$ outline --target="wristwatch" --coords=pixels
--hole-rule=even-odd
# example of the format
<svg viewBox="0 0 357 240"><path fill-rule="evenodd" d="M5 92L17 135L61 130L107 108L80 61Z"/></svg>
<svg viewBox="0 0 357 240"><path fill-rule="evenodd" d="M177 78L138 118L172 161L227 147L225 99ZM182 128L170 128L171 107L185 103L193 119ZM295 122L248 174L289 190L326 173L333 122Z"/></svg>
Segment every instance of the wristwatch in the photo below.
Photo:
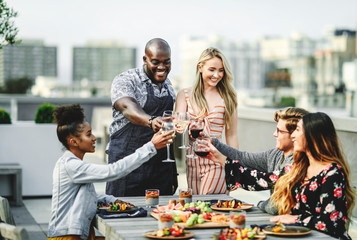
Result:
<svg viewBox="0 0 357 240"><path fill-rule="evenodd" d="M151 129L153 129L152 124L153 120L158 117L156 116L151 116L149 120L148 119L148 124Z"/></svg>

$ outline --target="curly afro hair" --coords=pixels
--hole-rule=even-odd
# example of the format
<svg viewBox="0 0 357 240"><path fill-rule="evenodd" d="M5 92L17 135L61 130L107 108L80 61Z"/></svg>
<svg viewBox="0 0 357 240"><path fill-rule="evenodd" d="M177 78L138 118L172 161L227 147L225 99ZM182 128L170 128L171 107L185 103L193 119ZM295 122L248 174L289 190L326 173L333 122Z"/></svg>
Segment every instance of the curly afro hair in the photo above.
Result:
<svg viewBox="0 0 357 240"><path fill-rule="evenodd" d="M79 136L80 131L81 133L81 128L80 124L81 124L85 121L85 117L83 112L83 108L78 104L74 104L72 105L62 106L55 108L54 113L55 122L57 123L57 135L59 140L64 146L67 150L69 148L67 140L68 136L72 135L75 136Z"/></svg>

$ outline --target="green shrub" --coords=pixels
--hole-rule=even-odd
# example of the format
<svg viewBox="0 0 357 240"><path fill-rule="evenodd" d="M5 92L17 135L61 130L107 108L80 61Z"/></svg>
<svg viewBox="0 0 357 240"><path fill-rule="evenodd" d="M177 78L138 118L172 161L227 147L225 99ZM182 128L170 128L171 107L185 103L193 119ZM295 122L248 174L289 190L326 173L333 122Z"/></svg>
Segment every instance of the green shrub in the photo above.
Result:
<svg viewBox="0 0 357 240"><path fill-rule="evenodd" d="M295 99L294 97L284 96L281 98L281 102L278 105L278 107L282 107L280 108L287 107L295 107L296 104Z"/></svg>
<svg viewBox="0 0 357 240"><path fill-rule="evenodd" d="M11 124L11 119L10 114L3 109L0 109L0 124Z"/></svg>
<svg viewBox="0 0 357 240"><path fill-rule="evenodd" d="M55 106L49 103L43 103L37 110L35 118L35 123L53 123L54 121L53 113L55 108Z"/></svg>

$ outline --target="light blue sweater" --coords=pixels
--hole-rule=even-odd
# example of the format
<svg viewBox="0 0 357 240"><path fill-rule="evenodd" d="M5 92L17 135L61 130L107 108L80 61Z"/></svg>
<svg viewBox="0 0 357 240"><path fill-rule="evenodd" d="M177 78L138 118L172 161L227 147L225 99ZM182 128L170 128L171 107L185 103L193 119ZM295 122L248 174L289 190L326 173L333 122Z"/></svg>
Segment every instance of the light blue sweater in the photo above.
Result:
<svg viewBox="0 0 357 240"><path fill-rule="evenodd" d="M98 202L113 202L117 199L113 196L107 195L97 195L94 187L93 182L100 182L111 181L123 177L147 161L156 154L156 150L152 142L148 142L132 154L112 164L104 165L92 164L84 162L69 151L65 151L57 162L53 172L52 209L48 232L48 237L54 237L68 235L79 235L83 239L87 239L89 234L90 224L96 213Z"/></svg>

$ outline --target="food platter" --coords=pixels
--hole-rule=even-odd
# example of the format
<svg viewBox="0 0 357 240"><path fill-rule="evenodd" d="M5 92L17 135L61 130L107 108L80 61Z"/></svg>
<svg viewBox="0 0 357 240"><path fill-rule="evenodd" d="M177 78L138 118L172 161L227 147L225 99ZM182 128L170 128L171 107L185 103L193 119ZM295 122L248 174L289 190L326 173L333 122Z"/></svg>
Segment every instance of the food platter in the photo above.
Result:
<svg viewBox="0 0 357 240"><path fill-rule="evenodd" d="M266 234L260 234L262 235L258 235L253 238L249 238L249 240L262 240L266 238ZM216 239L219 239L220 238L220 234L218 233L213 236L216 237Z"/></svg>
<svg viewBox="0 0 357 240"><path fill-rule="evenodd" d="M171 236L173 235L167 236L161 236L163 237L156 236L156 232L158 231L149 231L144 234L145 237L153 239L164 239L168 240L179 239L188 239L194 237L194 233L190 232L186 232L184 235L180 236Z"/></svg>
<svg viewBox="0 0 357 240"><path fill-rule="evenodd" d="M113 203L114 202L112 202L105 204L99 203L98 204L97 210L102 212L103 214L103 211L109 213L130 213L139 209L138 207L133 204L119 200ZM102 205L100 206L99 206L100 204Z"/></svg>
<svg viewBox="0 0 357 240"><path fill-rule="evenodd" d="M98 210L108 210L110 208L108 207L98 207Z"/></svg>
<svg viewBox="0 0 357 240"><path fill-rule="evenodd" d="M197 224L190 226L186 226L186 224L182 222L178 223L175 223L175 225L177 225L186 229L196 229L213 228L222 228L229 227L229 222L223 223L207 221L201 224Z"/></svg>
<svg viewBox="0 0 357 240"><path fill-rule="evenodd" d="M225 222L226 223L220 222L205 221L204 223L200 224L196 224L191 226L187 226L186 223L181 222L175 223L173 224L180 227L184 227L186 229L196 229L213 228L222 228L229 227L229 221ZM158 219L159 215L157 214L152 212L151 215L153 218Z"/></svg>
<svg viewBox="0 0 357 240"><path fill-rule="evenodd" d="M273 231L273 227L265 227L262 231L267 234L285 236L296 236L307 235L311 233L312 231L312 230L306 227L300 226L284 226L286 227L282 230L277 232L275 231Z"/></svg>
<svg viewBox="0 0 357 240"><path fill-rule="evenodd" d="M249 240L253 239L254 240L261 240L266 238L266 234L256 229L249 229L245 228L241 229L231 228L225 228L227 229L222 229L221 231L217 233L213 236L215 240L221 239L228 240L234 238L232 239L236 239L233 237L245 236L249 238ZM253 236L249 235L252 234Z"/></svg>
<svg viewBox="0 0 357 240"><path fill-rule="evenodd" d="M129 208L131 209L121 210L110 210L107 208L108 209L103 209L106 210L106 212L113 213L128 213L138 210L139 208L135 206L136 207Z"/></svg>
<svg viewBox="0 0 357 240"><path fill-rule="evenodd" d="M250 209L255 205L251 204L243 204L245 203L241 204L241 207L234 208L230 207L218 207L217 204L212 205L210 206L212 210L219 211L227 211L242 210L246 210Z"/></svg>

